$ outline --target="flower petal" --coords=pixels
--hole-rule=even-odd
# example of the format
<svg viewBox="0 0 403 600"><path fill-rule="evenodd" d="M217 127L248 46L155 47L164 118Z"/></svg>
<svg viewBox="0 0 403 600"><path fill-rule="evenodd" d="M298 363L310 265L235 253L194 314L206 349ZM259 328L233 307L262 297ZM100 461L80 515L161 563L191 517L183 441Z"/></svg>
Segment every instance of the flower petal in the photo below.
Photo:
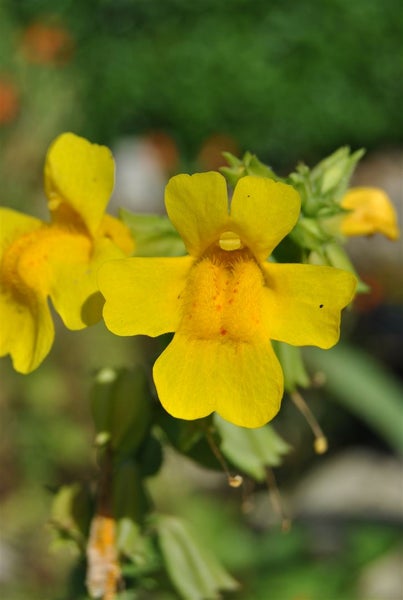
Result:
<svg viewBox="0 0 403 600"><path fill-rule="evenodd" d="M108 262L102 266L99 272L98 279L100 290L105 297L104 318L107 328L117 335L135 335L142 334L154 337L177 329L181 315L181 305L179 297L186 284L186 278L193 261L190 256L175 258L130 258Z"/></svg>
<svg viewBox="0 0 403 600"><path fill-rule="evenodd" d="M225 419L237 425L252 428L262 426L274 417L279 409L283 391L283 376L279 363L269 342L253 344L243 342L233 343L210 340L193 339L178 332L154 365L153 375L160 401L166 410L174 417L189 420L200 418L216 411Z"/></svg>
<svg viewBox="0 0 403 600"><path fill-rule="evenodd" d="M239 180L235 188L231 204L231 222L236 230L259 260L265 260L282 239L291 231L298 219L301 204L299 194L292 186L266 178L246 176Z"/></svg>
<svg viewBox="0 0 403 600"><path fill-rule="evenodd" d="M58 137L49 148L45 164L45 190L49 201L48 205L54 221L61 222L68 224L75 221L78 214L89 231L94 234L99 226L104 212L112 192L114 183L114 160L108 147L92 144L85 139L70 133L65 133Z"/></svg>
<svg viewBox="0 0 403 600"><path fill-rule="evenodd" d="M19 237L42 227L43 223L38 219L11 209L0 207L0 221L1 225L0 234L0 258L9 245Z"/></svg>
<svg viewBox="0 0 403 600"><path fill-rule="evenodd" d="M165 194L165 204L169 218L181 236L189 253L194 256L199 256L216 240L229 218L227 188L225 178L217 172L208 172L191 175L182 174L171 178L166 187Z"/></svg>
<svg viewBox="0 0 403 600"><path fill-rule="evenodd" d="M33 295L17 301L11 294L4 291L0 293L0 320L1 324L0 341L0 356L11 354L14 370L25 374L35 370L47 355L52 345L54 337L54 327L46 300Z"/></svg>
<svg viewBox="0 0 403 600"><path fill-rule="evenodd" d="M96 240L93 245L87 236L75 234L60 239L58 246L54 250L50 259L52 271L50 290L50 296L55 309L59 314L67 328L74 330L82 329L99 321L102 317L103 298L99 292L97 278L98 270L106 261L123 257L123 252L107 238Z"/></svg>
<svg viewBox="0 0 403 600"><path fill-rule="evenodd" d="M100 227L97 233L97 238L102 237L109 238L127 256L131 255L133 253L135 246L134 240L128 227L120 220L108 214L103 215Z"/></svg>
<svg viewBox="0 0 403 600"><path fill-rule="evenodd" d="M324 266L280 264L267 263L264 267L267 285L265 289L265 312L267 316L267 329L271 339L282 341L294 345L313 345L323 348L328 348L332 346L338 341L341 311L353 298L357 282L356 278L351 274L345 271L331 267Z"/></svg>
<svg viewBox="0 0 403 600"><path fill-rule="evenodd" d="M391 201L387 195L382 189L366 187L357 187L349 190L342 199L341 206L352 211L345 215L342 221L341 228L343 234L348 236L363 235L369 235L378 232L382 233L391 240L396 240L399 236L396 211Z"/></svg>

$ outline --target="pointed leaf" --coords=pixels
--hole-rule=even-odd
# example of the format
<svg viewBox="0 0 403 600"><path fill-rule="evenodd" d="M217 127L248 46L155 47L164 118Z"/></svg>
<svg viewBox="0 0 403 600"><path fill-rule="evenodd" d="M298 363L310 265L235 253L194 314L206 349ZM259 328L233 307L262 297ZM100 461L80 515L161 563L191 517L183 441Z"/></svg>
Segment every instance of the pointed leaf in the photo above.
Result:
<svg viewBox="0 0 403 600"><path fill-rule="evenodd" d="M183 600L214 600L220 597L219 590L234 590L238 589L238 584L211 554L196 541L184 523L179 518L163 515L158 515L156 523L160 547L168 573L173 584Z"/></svg>
<svg viewBox="0 0 403 600"><path fill-rule="evenodd" d="M221 437L221 450L226 457L238 468L258 481L264 481L266 477L266 468L280 465L282 461L282 456L290 450L290 446L282 439L270 425L254 429L249 429L236 426L224 420L216 414L214 417L214 423Z"/></svg>

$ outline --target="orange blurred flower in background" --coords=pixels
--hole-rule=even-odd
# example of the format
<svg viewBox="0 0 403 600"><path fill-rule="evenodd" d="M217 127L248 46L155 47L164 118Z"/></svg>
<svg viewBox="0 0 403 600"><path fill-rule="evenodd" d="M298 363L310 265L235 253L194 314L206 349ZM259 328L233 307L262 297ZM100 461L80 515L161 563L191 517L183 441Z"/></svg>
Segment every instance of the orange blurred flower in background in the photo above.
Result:
<svg viewBox="0 0 403 600"><path fill-rule="evenodd" d="M19 100L19 94L14 83L5 76L0 76L0 126L14 121L18 114L20 105Z"/></svg>
<svg viewBox="0 0 403 600"><path fill-rule="evenodd" d="M203 143L198 154L197 160L202 170L217 170L221 167L226 165L226 160L223 155L223 151L228 152L237 156L239 153L239 149L238 144L232 136L222 133L216 133L207 138Z"/></svg>
<svg viewBox="0 0 403 600"><path fill-rule="evenodd" d="M72 36L63 26L57 25L50 25L40 22L34 22L26 28L23 33L21 45L24 56L30 62L38 64L52 64L60 66L69 62L73 54L74 48L74 42Z"/></svg>

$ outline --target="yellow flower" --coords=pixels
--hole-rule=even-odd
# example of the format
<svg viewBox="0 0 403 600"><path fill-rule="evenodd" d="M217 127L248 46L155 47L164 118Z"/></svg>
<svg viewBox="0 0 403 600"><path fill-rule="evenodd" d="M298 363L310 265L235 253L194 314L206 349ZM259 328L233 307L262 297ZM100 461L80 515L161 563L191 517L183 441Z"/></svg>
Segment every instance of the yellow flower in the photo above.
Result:
<svg viewBox="0 0 403 600"><path fill-rule="evenodd" d="M382 189L367 187L358 187L349 189L342 199L341 204L342 207L351 211L344 216L341 223L341 230L343 234L348 236L363 235L370 235L378 232L383 234L391 240L396 240L399 236L399 231L397 223L397 216L393 204L387 195Z"/></svg>
<svg viewBox="0 0 403 600"><path fill-rule="evenodd" d="M54 336L54 328L48 304L48 296L67 327L71 329L80 329L100 319L102 300L98 292L96 274L99 266L107 259L122 257L131 252L133 244L127 229L116 219L104 214L114 184L114 163L110 151L105 147L91 144L84 139L67 132L57 138L50 147L45 161L45 187L51 218L50 224L7 208L0 208L1 231L0 236L0 356L11 354L15 370L26 374L36 368L49 352Z"/></svg>
<svg viewBox="0 0 403 600"><path fill-rule="evenodd" d="M353 297L356 281L352 274L330 267L268 263L266 258L297 221L300 210L300 200L296 191L290 186L264 178L246 176L238 181L229 209L225 179L217 172L172 177L166 188L165 202L169 218L182 237L190 255L176 258L131 258L107 262L99 271L100 290L105 297L104 318L108 328L118 335L146 334L153 337L168 332L176 332L172 341L154 364L153 374L160 401L171 415L184 419L197 419L216 411L229 422L246 427L259 427L274 417L278 410L283 392L283 376L280 365L270 343L270 338L296 345L314 344L325 349L335 344L339 336L340 311Z"/></svg>

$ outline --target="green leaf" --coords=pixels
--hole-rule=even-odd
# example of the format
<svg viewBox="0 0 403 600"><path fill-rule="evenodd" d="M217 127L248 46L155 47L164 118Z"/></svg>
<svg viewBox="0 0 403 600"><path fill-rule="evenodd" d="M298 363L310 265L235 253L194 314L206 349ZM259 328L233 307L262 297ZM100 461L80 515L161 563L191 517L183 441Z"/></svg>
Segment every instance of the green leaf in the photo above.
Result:
<svg viewBox="0 0 403 600"><path fill-rule="evenodd" d="M175 517L163 515L157 515L156 521L159 543L168 574L174 586L183 600L214 600L220 597L219 590L235 590L240 586L236 582L209 551L201 546L181 520Z"/></svg>
<svg viewBox="0 0 403 600"><path fill-rule="evenodd" d="M180 256L186 254L186 250L183 242L180 236L166 216L158 215L145 215L135 214L121 208L120 215L121 219L128 227L135 240L135 256L147 257L164 256Z"/></svg>
<svg viewBox="0 0 403 600"><path fill-rule="evenodd" d="M161 411L158 415L158 423L170 442L178 452L183 454L205 467L211 469L217 469L221 471L222 467L213 452L208 442L206 434L211 425L211 416L191 421L187 421L174 418L164 411ZM220 441L214 438L214 432L212 432L213 440L216 444Z"/></svg>
<svg viewBox="0 0 403 600"><path fill-rule="evenodd" d="M221 437L221 450L226 457L230 460L233 465L260 482L266 480L266 468L280 465L282 461L282 456L290 450L290 446L282 439L270 425L254 429L248 429L236 426L222 419L219 415L214 414L214 423Z"/></svg>
<svg viewBox="0 0 403 600"><path fill-rule="evenodd" d="M88 489L77 483L74 484L61 486L57 491L54 497L51 510L51 521L62 537L74 540L81 547L88 534L93 508L93 500Z"/></svg>
<svg viewBox="0 0 403 600"><path fill-rule="evenodd" d="M281 364L284 376L284 386L286 391L290 392L294 391L297 387L308 387L310 380L305 368L300 348L282 342L272 341L272 345Z"/></svg>
<svg viewBox="0 0 403 600"><path fill-rule="evenodd" d="M403 402L403 388L399 381L375 360L363 352L342 343L330 350L324 351L313 348L307 348L304 352L305 359L311 371L320 371L324 373L326 378L326 387L335 399L358 416L384 438L396 451L403 453L403 420L402 416Z"/></svg>
<svg viewBox="0 0 403 600"><path fill-rule="evenodd" d="M153 435L148 435L143 443L140 447L136 457L136 459L140 467L141 477L148 477L156 474L159 470L162 464L163 458L163 453L160 441Z"/></svg>

